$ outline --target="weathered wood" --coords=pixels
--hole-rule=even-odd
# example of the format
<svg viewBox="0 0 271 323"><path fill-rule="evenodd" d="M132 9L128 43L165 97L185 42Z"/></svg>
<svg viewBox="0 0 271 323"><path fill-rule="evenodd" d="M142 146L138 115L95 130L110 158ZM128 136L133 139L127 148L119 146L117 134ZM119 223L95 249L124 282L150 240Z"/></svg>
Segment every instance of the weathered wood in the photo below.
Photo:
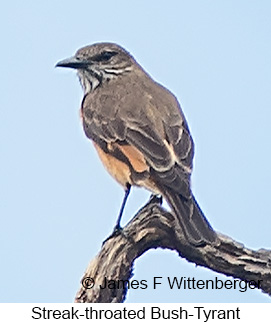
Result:
<svg viewBox="0 0 271 323"><path fill-rule="evenodd" d="M224 235L218 233L219 242L216 246L208 245L201 247L194 247L187 243L185 239L178 234L178 238L174 229L174 217L160 206L160 200L154 197L151 201L138 212L135 216L124 228L123 233L113 237L106 241L98 254L89 264L81 282L81 287L76 295L75 302L123 302L125 298L127 291L126 285L119 288L111 289L107 288L101 289L99 284L103 285L104 279L118 281L128 280L131 276L134 260L139 257L146 251L152 248L165 248L177 251L180 256L194 263L211 269L217 272L243 280L254 281L261 280L260 289L271 296L271 251L262 249L255 251L248 249L243 245ZM90 288L91 282L90 278L94 279L94 287Z"/></svg>

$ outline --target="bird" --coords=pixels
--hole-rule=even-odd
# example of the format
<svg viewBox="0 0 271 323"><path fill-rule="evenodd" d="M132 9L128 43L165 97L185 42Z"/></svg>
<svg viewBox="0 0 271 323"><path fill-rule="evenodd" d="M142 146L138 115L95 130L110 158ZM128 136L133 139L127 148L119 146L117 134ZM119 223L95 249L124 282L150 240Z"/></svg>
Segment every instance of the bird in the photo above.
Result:
<svg viewBox="0 0 271 323"><path fill-rule="evenodd" d="M116 43L100 42L80 48L73 57L57 62L56 67L72 68L76 70L84 93L80 111L84 131L86 135L92 142L105 168L124 189L125 193L115 228L115 232L121 228L120 223L123 211L132 186L142 187L148 190L153 194L161 196L166 200L175 217L176 231L184 237L188 243L194 246L203 246L216 243L217 235L204 215L191 190L191 175L193 167L194 143L185 117L177 98L168 89L161 85L152 78L126 49Z"/></svg>

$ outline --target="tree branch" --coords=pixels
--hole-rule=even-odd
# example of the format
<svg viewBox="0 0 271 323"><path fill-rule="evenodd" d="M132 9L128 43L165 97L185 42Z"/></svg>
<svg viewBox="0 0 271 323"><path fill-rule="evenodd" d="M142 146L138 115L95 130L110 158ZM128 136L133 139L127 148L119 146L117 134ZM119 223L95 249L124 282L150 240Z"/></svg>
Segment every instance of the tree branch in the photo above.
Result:
<svg viewBox="0 0 271 323"><path fill-rule="evenodd" d="M130 279L134 261L146 251L152 248L165 248L177 251L180 256L191 262L211 269L217 272L243 280L252 281L256 282L261 281L260 288L263 292L271 295L271 251L262 249L255 251L248 249L243 245L224 235L218 233L219 241L218 245L207 245L203 247L196 247L192 246L182 237L176 235L173 215L163 209L160 205L160 200L154 196L135 216L123 229L123 233L113 237L106 241L98 254L89 264L81 281L81 287L76 295L75 302L123 302L126 296L127 290L127 284L121 284L122 282ZM99 286L104 284L105 277L109 280L120 281L118 288L109 288L101 289ZM94 286L90 288L92 283L91 278L95 281Z"/></svg>

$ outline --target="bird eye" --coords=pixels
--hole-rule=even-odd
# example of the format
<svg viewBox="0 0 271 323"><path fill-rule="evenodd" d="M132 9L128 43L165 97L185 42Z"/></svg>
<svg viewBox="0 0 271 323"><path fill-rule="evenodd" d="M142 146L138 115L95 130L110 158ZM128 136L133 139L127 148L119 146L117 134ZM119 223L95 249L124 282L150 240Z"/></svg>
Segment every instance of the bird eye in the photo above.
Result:
<svg viewBox="0 0 271 323"><path fill-rule="evenodd" d="M92 59L98 62L107 61L114 56L117 55L117 52L113 51L103 51L103 52L98 55L97 55L94 57Z"/></svg>

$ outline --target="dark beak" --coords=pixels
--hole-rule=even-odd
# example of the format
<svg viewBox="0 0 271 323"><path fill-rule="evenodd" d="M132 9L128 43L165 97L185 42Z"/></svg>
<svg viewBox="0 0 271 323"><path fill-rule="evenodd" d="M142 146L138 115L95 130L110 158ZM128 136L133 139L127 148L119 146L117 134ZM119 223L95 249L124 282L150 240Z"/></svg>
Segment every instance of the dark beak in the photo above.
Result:
<svg viewBox="0 0 271 323"><path fill-rule="evenodd" d="M68 68L81 69L85 68L89 65L91 64L90 61L83 60L76 57L70 57L72 58L65 59L57 63L55 67L64 67Z"/></svg>

